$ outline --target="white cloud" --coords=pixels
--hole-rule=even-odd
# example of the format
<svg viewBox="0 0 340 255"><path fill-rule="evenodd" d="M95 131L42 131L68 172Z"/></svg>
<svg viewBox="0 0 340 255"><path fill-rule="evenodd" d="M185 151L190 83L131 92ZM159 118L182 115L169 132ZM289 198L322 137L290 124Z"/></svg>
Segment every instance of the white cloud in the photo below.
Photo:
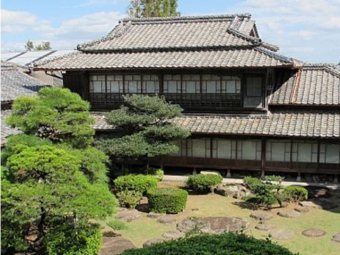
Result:
<svg viewBox="0 0 340 255"><path fill-rule="evenodd" d="M5 9L1 9L1 31L5 33L16 33L24 31L26 26L27 27L33 25L37 21L37 17L31 13L19 11L10 11Z"/></svg>

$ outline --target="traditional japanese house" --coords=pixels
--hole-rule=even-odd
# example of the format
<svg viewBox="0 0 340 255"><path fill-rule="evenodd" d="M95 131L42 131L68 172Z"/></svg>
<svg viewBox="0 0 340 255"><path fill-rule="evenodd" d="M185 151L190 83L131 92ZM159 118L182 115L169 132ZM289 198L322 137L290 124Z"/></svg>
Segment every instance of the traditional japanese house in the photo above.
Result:
<svg viewBox="0 0 340 255"><path fill-rule="evenodd" d="M184 116L175 120L177 124L191 130L192 135L189 139L177 142L180 148L179 153L152 160L153 164L165 167L170 166L198 169L213 169L227 172L242 170L256 170L263 174L267 171L295 173L298 178L303 173L340 175L340 69L333 65L321 65L309 64L277 54L278 47L264 42L260 39L257 27L249 14L232 15L160 18L124 19L104 38L78 46L78 52L42 63L37 69L51 71L64 70L64 86L79 94L91 103L97 122L96 126L97 132L106 132L111 129L100 112L118 108L122 102L122 95L127 94L162 95L171 103L180 104L184 110Z"/></svg>

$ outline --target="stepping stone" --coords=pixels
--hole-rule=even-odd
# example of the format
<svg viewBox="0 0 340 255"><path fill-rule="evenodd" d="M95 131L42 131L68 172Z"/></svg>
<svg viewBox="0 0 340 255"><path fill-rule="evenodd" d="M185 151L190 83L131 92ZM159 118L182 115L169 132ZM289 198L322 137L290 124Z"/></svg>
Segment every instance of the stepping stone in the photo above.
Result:
<svg viewBox="0 0 340 255"><path fill-rule="evenodd" d="M273 215L271 213L267 213L262 211L256 211L254 212L249 216L257 220L261 220L259 221L265 220L269 220L273 218Z"/></svg>
<svg viewBox="0 0 340 255"><path fill-rule="evenodd" d="M166 214L159 213L155 213L151 212L147 214L147 217L150 218L156 219L162 216L165 216Z"/></svg>
<svg viewBox="0 0 340 255"><path fill-rule="evenodd" d="M157 221L158 222L164 224L170 224L176 221L176 219L170 216L161 216L163 217L159 217Z"/></svg>
<svg viewBox="0 0 340 255"><path fill-rule="evenodd" d="M340 243L340 232L339 232L332 237L332 241L334 241Z"/></svg>
<svg viewBox="0 0 340 255"><path fill-rule="evenodd" d="M303 207L307 207L321 209L321 206L318 205L311 201L302 201L298 203L300 204L299 205Z"/></svg>
<svg viewBox="0 0 340 255"><path fill-rule="evenodd" d="M144 247L155 244L164 242L165 241L167 240L163 238L153 238L155 239L150 239L143 243L143 247Z"/></svg>
<svg viewBox="0 0 340 255"><path fill-rule="evenodd" d="M320 229L314 228L309 228L311 229L304 230L302 233L302 235L310 237L318 237L323 236L327 233L325 231Z"/></svg>
<svg viewBox="0 0 340 255"><path fill-rule="evenodd" d="M278 240L288 240L292 238L293 238L294 234L293 231L289 230L279 229L275 229L277 230L272 230L269 235L271 237Z"/></svg>
<svg viewBox="0 0 340 255"><path fill-rule="evenodd" d="M299 212L295 211L281 211L277 213L279 216L289 218L295 218L300 216L301 214Z"/></svg>
<svg viewBox="0 0 340 255"><path fill-rule="evenodd" d="M265 223L260 223L255 226L255 228L259 230L266 231L272 230L276 228L275 225L274 225L270 223L264 222Z"/></svg>
<svg viewBox="0 0 340 255"><path fill-rule="evenodd" d="M172 230L174 231L169 231L163 234L163 237L167 239L177 239L182 238L186 235L184 233L177 230Z"/></svg>
<svg viewBox="0 0 340 255"><path fill-rule="evenodd" d="M121 211L117 213L115 218L120 220L127 221L129 222L133 220L138 219L141 217L140 213L136 210L125 210Z"/></svg>
<svg viewBox="0 0 340 255"><path fill-rule="evenodd" d="M220 234L224 232L235 232L244 230L250 227L250 223L246 220L239 217L206 217L204 218L187 218L183 220L177 224L177 229L182 232L186 233L193 229L196 225L200 228L202 232L206 233L215 234Z"/></svg>
<svg viewBox="0 0 340 255"><path fill-rule="evenodd" d="M103 237L103 243L101 248L100 255L113 255L120 254L124 251L128 249L135 249L136 247L130 240L120 237Z"/></svg>
<svg viewBox="0 0 340 255"><path fill-rule="evenodd" d="M299 206L295 208L294 209L294 210L300 213L302 213L309 212L309 208L307 207Z"/></svg>

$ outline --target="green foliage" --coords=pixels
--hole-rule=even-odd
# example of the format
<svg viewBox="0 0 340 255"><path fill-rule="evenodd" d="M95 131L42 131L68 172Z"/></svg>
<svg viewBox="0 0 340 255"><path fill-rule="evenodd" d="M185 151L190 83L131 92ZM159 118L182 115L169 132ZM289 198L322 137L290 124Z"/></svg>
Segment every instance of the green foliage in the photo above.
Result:
<svg viewBox="0 0 340 255"><path fill-rule="evenodd" d="M149 205L150 210L154 212L161 213L176 213L180 212L184 210L186 205L188 193L184 190L178 188L168 187L166 188L158 188L150 189L147 194Z"/></svg>
<svg viewBox="0 0 340 255"><path fill-rule="evenodd" d="M107 225L113 229L116 230L124 230L128 229L128 228L125 222L117 220L112 220L108 222L107 221Z"/></svg>
<svg viewBox="0 0 340 255"><path fill-rule="evenodd" d="M159 180L160 181L162 181L164 176L164 171L163 169L149 168L148 167L147 173L151 175L155 175Z"/></svg>
<svg viewBox="0 0 340 255"><path fill-rule="evenodd" d="M303 201L308 199L308 190L302 187L296 186L288 186L284 188L283 194L284 198L290 201L295 202Z"/></svg>
<svg viewBox="0 0 340 255"><path fill-rule="evenodd" d="M114 197L108 189L107 185L100 182L90 183L84 173L80 171L81 161L66 151L62 149L46 145L34 147L27 147L16 154L11 155L7 160L6 166L6 170L2 172L2 198L1 205L2 223L11 226L17 226L10 231L4 232L3 239L8 239L12 236L24 238L23 231L23 226L29 226L29 228L35 228L37 227L35 222L39 222L38 231L38 237L42 237L48 228L53 230L55 226L55 220L64 220L66 215L75 214L78 220L84 224L90 219L104 218L114 212L115 201Z"/></svg>
<svg viewBox="0 0 340 255"><path fill-rule="evenodd" d="M223 179L224 178L220 175L212 174L199 174L195 175L190 175L187 180L186 184L189 189L193 189L194 191L205 192L213 191L213 187L217 185L222 183Z"/></svg>
<svg viewBox="0 0 340 255"><path fill-rule="evenodd" d="M94 129L91 126L94 122L89 113L89 103L82 100L78 94L70 92L68 89L54 87L52 88L42 88L35 97L23 96L16 99L12 107L13 113L6 119L6 123L12 127L16 127L26 134L39 136L41 138L46 138L56 143L67 143L76 148L84 148L93 142Z"/></svg>
<svg viewBox="0 0 340 255"><path fill-rule="evenodd" d="M261 185L262 185L262 181L261 179L248 176L246 176L245 178L244 176L243 183L253 192L256 186Z"/></svg>
<svg viewBox="0 0 340 255"><path fill-rule="evenodd" d="M98 147L106 153L124 159L122 160L133 159L147 160L145 159L171 153L178 151L178 147L172 144L171 141L185 138L190 134L188 130L182 129L169 121L173 118L181 116L182 109L177 105L172 105L166 102L164 97L152 97L140 95L128 95L124 97L124 106L107 114L106 117L108 123L116 127L115 137L110 139L104 139L98 142Z"/></svg>
<svg viewBox="0 0 340 255"><path fill-rule="evenodd" d="M168 241L166 242L145 247L141 249L128 250L123 252L122 255L165 255L163 254L172 255L178 254L185 255L195 255L199 254L210 255L264 255L292 255L294 254L285 248L273 243L269 240L258 240L253 237L242 234L237 234L229 232L219 235L207 235L207 234L195 236L190 238L186 238Z"/></svg>
<svg viewBox="0 0 340 255"><path fill-rule="evenodd" d="M116 195L120 206L128 208L135 208L142 198L142 194L140 191L132 190L125 190L118 192Z"/></svg>
<svg viewBox="0 0 340 255"><path fill-rule="evenodd" d="M129 16L138 18L145 17L165 17L180 16L180 14L177 10L177 0L156 0L152 1L148 0L131 0L127 12Z"/></svg>
<svg viewBox="0 0 340 255"><path fill-rule="evenodd" d="M95 255L99 254L100 249L102 241L102 235L99 226L93 224L76 228L72 225L68 224L62 224L47 233L44 241L47 251L49 255Z"/></svg>
<svg viewBox="0 0 340 255"><path fill-rule="evenodd" d="M149 189L157 187L157 185L159 181L157 177L156 176L139 174L128 174L130 175L121 176L117 178L114 180L114 184L116 188L118 191L131 190L138 191L142 193L143 194Z"/></svg>
<svg viewBox="0 0 340 255"><path fill-rule="evenodd" d="M267 176L264 181L261 180L257 178L250 177L248 176L243 179L244 184L255 194L255 197L250 197L252 198L247 199L247 201L253 203L263 206L267 207L273 204L278 203L282 205L283 196L280 194L280 190L284 187L281 185L282 177L278 176Z"/></svg>

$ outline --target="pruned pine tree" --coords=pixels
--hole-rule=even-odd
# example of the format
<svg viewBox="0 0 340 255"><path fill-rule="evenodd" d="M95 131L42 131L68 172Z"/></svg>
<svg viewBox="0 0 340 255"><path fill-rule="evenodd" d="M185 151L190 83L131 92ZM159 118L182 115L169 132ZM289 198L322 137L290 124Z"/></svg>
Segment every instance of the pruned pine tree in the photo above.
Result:
<svg viewBox="0 0 340 255"><path fill-rule="evenodd" d="M121 159L123 163L133 159L143 160L147 165L150 158L177 152L178 148L172 141L183 139L190 135L189 131L178 126L171 122L173 118L181 116L182 109L180 106L167 103L163 97L153 97L137 95L124 96L124 104L120 109L112 111L106 115L107 122L115 127L115 133L114 138L101 139L98 144L99 148L111 156L115 156Z"/></svg>
<svg viewBox="0 0 340 255"><path fill-rule="evenodd" d="M177 11L178 3L177 5L177 0L131 0L127 12L130 17L140 18L151 17L173 17L180 16L180 12Z"/></svg>

